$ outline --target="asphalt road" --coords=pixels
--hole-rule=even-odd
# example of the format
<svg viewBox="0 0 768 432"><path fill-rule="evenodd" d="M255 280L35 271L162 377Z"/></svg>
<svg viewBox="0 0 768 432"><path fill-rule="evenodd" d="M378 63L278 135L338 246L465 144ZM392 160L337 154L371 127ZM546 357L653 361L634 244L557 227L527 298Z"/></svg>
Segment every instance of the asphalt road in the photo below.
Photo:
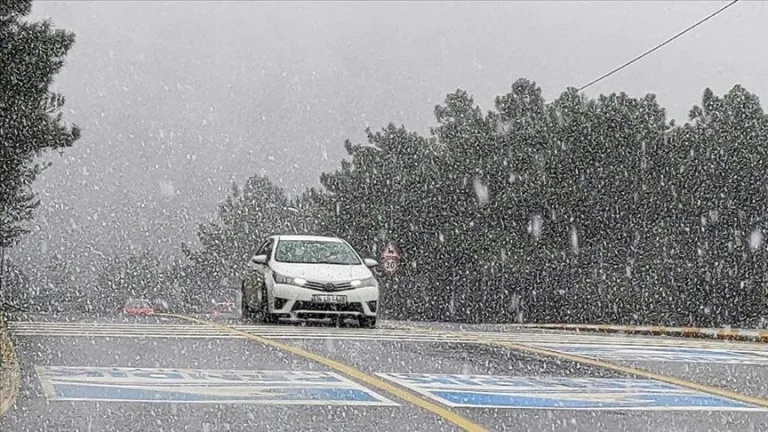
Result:
<svg viewBox="0 0 768 432"><path fill-rule="evenodd" d="M641 373L629 375L560 358L535 355L478 342L477 338L521 344L584 355L759 397L768 397L768 345L647 337L592 335L536 331L512 327L417 326L431 330L406 329L407 323L387 323L375 330L294 325L260 326L229 320L218 321L236 330L193 323L183 319L28 315L13 317L10 326L22 367L22 388L15 405L0 421L0 431L212 431L313 430L450 431L462 430L448 419L404 399L401 394L420 394L427 405L455 413L486 430L543 431L768 431L768 410L745 410L745 403L647 379ZM311 359L259 342L259 337L323 357ZM327 365L328 358L363 373L364 379L354 378ZM394 384L394 393L378 387L381 382Z"/></svg>

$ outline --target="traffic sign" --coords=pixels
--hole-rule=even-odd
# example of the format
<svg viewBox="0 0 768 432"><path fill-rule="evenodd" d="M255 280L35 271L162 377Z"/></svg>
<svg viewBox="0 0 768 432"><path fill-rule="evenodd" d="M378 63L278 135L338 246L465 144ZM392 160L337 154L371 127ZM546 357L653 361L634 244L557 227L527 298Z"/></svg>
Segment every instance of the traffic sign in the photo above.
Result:
<svg viewBox="0 0 768 432"><path fill-rule="evenodd" d="M397 269L398 265L398 260L393 257L385 257L382 261L382 267L384 271L388 274L392 274Z"/></svg>
<svg viewBox="0 0 768 432"><path fill-rule="evenodd" d="M396 247L390 242L386 246L383 251L381 256L383 260L387 258L392 258L396 259L396 260L400 258L400 254L397 251Z"/></svg>

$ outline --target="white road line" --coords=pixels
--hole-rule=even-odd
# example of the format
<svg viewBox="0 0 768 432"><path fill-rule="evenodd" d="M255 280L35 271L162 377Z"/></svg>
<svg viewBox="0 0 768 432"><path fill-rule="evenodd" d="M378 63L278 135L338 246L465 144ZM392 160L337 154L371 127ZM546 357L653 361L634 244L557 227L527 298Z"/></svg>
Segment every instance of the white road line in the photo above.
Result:
<svg viewBox="0 0 768 432"><path fill-rule="evenodd" d="M486 332L467 332L465 333L493 339L511 341L522 343L572 343L601 345L608 344L639 346L674 347L681 347L711 349L724 349L728 350L743 349L754 351L768 351L768 344L760 343L720 340L710 341L668 337L645 337L629 335L625 336L617 335L594 335L559 333L508 333Z"/></svg>
<svg viewBox="0 0 768 432"><path fill-rule="evenodd" d="M236 329L259 336L274 339L298 339L424 342L472 342L471 338L476 337L530 345L546 343L591 345L613 345L643 347L691 348L768 353L768 344L730 341L702 341L677 338L647 337L608 335L590 335L563 333L520 332L516 333L488 332L464 332L467 338L445 335L428 334L417 331L384 328L372 329L321 327L302 327L286 325L234 325ZM93 323L12 321L7 324L15 336L86 337L134 337L157 338L240 338L208 326L195 324L131 323Z"/></svg>
<svg viewBox="0 0 768 432"><path fill-rule="evenodd" d="M82 323L46 323L10 322L9 327L15 336L83 337L121 337L144 338L242 338L230 333L223 333L211 327L198 325L133 324L109 323L96 326ZM266 338L283 339L325 339L397 341L435 342L458 341L453 337L404 332L397 330L322 329L280 327L276 326L237 326L243 331Z"/></svg>

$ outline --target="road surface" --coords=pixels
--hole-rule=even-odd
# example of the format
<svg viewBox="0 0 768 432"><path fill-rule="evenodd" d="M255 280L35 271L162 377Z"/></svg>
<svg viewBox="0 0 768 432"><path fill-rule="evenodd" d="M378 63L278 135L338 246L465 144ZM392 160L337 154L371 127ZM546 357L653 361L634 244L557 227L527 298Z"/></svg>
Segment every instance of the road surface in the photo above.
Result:
<svg viewBox="0 0 768 432"><path fill-rule="evenodd" d="M15 406L0 420L0 430L25 432L66 431L258 431L262 430L409 431L495 430L534 431L768 431L768 409L744 401L768 404L768 394L768 344L647 337L548 332L510 327L494 329L395 323L396 328L365 329L286 325L266 326L223 320L215 326L180 318L14 316L9 324L22 367L22 387ZM689 387L650 380L644 372L628 374L555 356L530 354L516 349L488 344L493 341L585 356L678 378ZM730 398L695 389L697 383L732 391L747 397Z"/></svg>

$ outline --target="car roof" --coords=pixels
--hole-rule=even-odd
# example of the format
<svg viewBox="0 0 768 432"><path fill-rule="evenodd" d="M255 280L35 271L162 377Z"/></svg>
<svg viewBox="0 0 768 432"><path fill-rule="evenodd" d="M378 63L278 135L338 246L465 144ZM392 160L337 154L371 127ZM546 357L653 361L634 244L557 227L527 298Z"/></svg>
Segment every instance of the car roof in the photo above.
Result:
<svg viewBox="0 0 768 432"><path fill-rule="evenodd" d="M340 238L327 236L305 235L278 235L274 237L278 240L287 240L310 241L319 241L340 242L344 242Z"/></svg>

